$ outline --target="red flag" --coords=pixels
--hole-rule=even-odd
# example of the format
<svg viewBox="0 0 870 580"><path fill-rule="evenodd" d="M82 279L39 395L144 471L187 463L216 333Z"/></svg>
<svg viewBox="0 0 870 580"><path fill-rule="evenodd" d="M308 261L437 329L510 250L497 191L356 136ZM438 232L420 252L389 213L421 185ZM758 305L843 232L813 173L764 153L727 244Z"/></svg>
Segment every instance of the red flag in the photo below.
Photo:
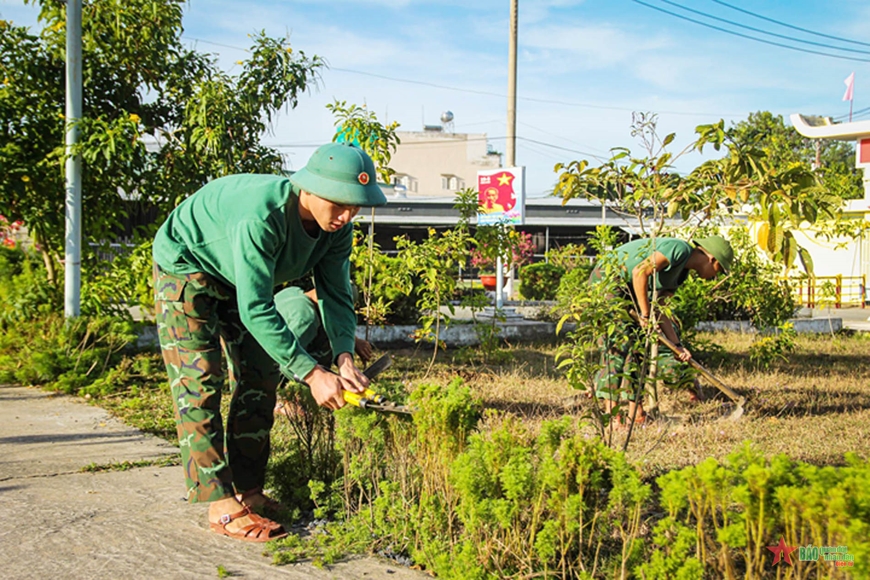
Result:
<svg viewBox="0 0 870 580"><path fill-rule="evenodd" d="M847 88L844 95L842 99L844 101L853 101L854 81L855 74L853 71L844 81Z"/></svg>

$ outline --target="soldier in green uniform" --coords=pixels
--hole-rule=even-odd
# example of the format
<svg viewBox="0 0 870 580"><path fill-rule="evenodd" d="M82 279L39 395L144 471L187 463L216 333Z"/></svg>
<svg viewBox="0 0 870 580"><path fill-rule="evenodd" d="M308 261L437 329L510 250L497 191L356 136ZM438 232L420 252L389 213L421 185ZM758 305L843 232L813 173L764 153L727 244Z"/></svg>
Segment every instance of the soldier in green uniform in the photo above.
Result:
<svg viewBox="0 0 870 580"><path fill-rule="evenodd" d="M361 207L385 205L386 198L376 183L374 163L364 151L350 144L327 144L317 149L305 167L288 178L274 175L233 175L211 181L179 205L160 228L154 240L156 314L160 343L170 382L189 502L210 502L208 517L212 531L249 541L266 541L286 534L280 525L253 512L250 508L276 505L263 491L277 386L282 376L307 383L317 404L333 410L344 406L343 391L361 392L369 381L353 363L355 319L350 282L349 259L352 243L352 220ZM313 272L324 330L333 360L317 362L278 312L273 297L275 286L301 277ZM223 384L222 355L226 353L231 400L225 428L220 406ZM302 335L307 328L303 320L293 328ZM334 362L339 372L330 372L325 362ZM294 304L283 312L293 314Z"/></svg>
<svg viewBox="0 0 870 580"><path fill-rule="evenodd" d="M606 411L611 412L616 405L615 395L625 377L631 377L641 365L636 349L632 348L643 327L649 324L652 315L653 283L656 290L656 299L670 298L692 270L705 279L713 279L720 273L730 273L733 259L733 250L729 242L719 235L713 235L691 243L675 238L638 239L613 249L612 257L619 266L620 290L624 298L629 299L634 314L639 318L640 323L617 321L613 333L606 337L602 346L602 368L595 378L596 396L605 400ZM655 321L660 331L678 347L677 358L684 363L692 358L691 352L682 345L670 318L657 311ZM623 389L620 397L629 401L628 416L639 422L646 419L641 402L635 411L634 393L629 389ZM675 361L666 354L660 360L659 370L666 374L675 372ZM596 268L591 277L593 282L601 278L601 271Z"/></svg>

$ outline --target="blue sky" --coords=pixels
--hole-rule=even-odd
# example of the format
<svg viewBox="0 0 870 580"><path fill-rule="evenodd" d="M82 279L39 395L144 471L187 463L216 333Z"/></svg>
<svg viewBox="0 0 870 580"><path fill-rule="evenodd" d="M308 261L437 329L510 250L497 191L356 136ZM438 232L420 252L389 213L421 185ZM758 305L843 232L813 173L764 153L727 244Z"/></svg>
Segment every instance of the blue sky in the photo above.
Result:
<svg viewBox="0 0 870 580"><path fill-rule="evenodd" d="M658 112L660 134L676 132L678 149L692 140L694 126L719 120L740 121L753 111L768 110L786 117L793 112L839 116L848 115L850 103L842 101L847 75L856 72L854 110L864 109L870 99L870 64L787 50L716 31L649 8L634 0L519 0L518 128L517 163L527 167L527 193L540 196L553 188L553 164L579 158L607 157L610 147L640 148L630 133L631 111ZM271 36L289 35L294 48L325 58L331 68L324 71L319 86L301 98L298 108L283 113L264 141L280 147L292 169L304 165L315 144L331 140L334 121L324 105L336 99L367 105L383 120L398 121L403 130L420 130L423 123L436 124L442 111L454 112L456 132L487 133L497 151L505 148L509 0L245 0L191 0L185 7L184 39L216 57L226 70L243 57L249 34L263 29ZM642 0L646 4L746 34L807 49L870 60L870 4L861 0L773 1L726 0L730 5L816 32L869 44L845 44L832 39L799 33L730 9L712 0ZM706 19L678 8L674 4L786 36L865 52L844 52L763 35ZM19 24L36 26L36 9L18 0L0 0L0 16ZM679 161L678 169L688 171L702 159L694 154Z"/></svg>

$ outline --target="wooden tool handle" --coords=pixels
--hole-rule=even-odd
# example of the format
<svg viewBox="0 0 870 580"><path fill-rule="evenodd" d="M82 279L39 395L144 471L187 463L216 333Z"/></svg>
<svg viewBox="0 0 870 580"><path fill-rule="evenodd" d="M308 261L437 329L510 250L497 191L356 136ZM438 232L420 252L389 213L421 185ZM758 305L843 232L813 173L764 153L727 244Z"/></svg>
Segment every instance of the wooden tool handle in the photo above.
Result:
<svg viewBox="0 0 870 580"><path fill-rule="evenodd" d="M733 401L741 405L745 402L745 398L741 396L734 391L693 358L686 362L700 372L703 376L716 385L716 387L720 390ZM679 348L663 334L659 333L658 337L660 341L676 354L679 354Z"/></svg>

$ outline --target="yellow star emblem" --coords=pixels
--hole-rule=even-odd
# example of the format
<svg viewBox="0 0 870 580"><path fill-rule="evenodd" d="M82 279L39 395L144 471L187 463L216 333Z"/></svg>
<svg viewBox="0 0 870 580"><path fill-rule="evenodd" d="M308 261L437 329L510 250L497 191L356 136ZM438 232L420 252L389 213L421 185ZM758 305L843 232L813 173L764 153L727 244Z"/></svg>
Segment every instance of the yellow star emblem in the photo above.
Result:
<svg viewBox="0 0 870 580"><path fill-rule="evenodd" d="M510 185L510 183L513 177L512 175L507 173L504 173L498 177L498 181L500 186L505 185Z"/></svg>

